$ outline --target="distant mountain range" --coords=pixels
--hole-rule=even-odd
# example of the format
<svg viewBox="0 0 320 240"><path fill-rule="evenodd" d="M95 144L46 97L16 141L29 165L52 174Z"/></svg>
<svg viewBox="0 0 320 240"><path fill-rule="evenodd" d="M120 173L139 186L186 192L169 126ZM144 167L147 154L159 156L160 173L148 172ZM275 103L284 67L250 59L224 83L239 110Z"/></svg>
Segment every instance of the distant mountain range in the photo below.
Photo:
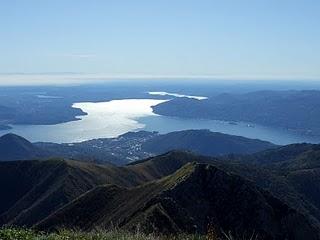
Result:
<svg viewBox="0 0 320 240"><path fill-rule="evenodd" d="M145 232L174 233L180 232L191 233L207 233L208 224L219 231L227 231L231 230L242 236L253 232L263 239L319 239L319 227L309 215L289 206L283 201L257 186L255 182L250 182L225 170L221 166L225 162L225 168L230 165L227 161L176 151L121 167L73 161L58 160L38 161L17 161L0 163L0 194L5 197L0 199L0 223L5 224L25 226L32 226L38 229L51 230L61 227L79 228L85 230L102 227L102 228L115 227L126 230L132 230L138 227Z"/></svg>
<svg viewBox="0 0 320 240"><path fill-rule="evenodd" d="M255 139L251 139L203 130L186 130L164 134L160 134L153 132L146 132L144 131L127 133L117 138L98 139L72 144L38 143L33 144L22 138L11 133L0 138L0 160L13 160L34 159L56 157L98 162L102 163L106 161L118 165L122 165L130 162L164 153L173 150L179 150L190 151L198 154L210 156L218 156L228 154L248 154L275 147L277 146L268 142Z"/></svg>
<svg viewBox="0 0 320 240"><path fill-rule="evenodd" d="M240 122L240 121L259 124L269 126L279 127L303 133L320 136L320 129L318 121L320 117L320 91L312 90L306 91L261 91L242 94L220 94L209 98L205 100L199 100L187 98L177 98L160 104L153 107L154 112L161 115L189 118L222 120Z"/></svg>

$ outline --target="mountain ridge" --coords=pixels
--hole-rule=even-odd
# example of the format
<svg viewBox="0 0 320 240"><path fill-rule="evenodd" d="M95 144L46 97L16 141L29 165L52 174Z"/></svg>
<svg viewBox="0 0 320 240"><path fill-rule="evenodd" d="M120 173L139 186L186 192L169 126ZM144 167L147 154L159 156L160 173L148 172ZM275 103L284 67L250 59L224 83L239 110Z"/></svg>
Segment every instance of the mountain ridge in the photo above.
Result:
<svg viewBox="0 0 320 240"><path fill-rule="evenodd" d="M102 214L99 219L106 219L106 212L99 208L99 199L112 202L108 209L112 212L116 210L118 205L114 202L120 200L119 204L124 207L127 203L135 209L136 214L130 212L113 215L113 222L122 223L121 227L128 230L139 223L148 226L145 222L146 216L154 221L166 221L165 229L158 228L159 232L186 231L179 225L180 220L186 227L195 225L184 216L195 217L183 207L193 207L178 191L171 195L167 195L172 187L182 186L184 182L179 179L179 171L183 173L180 177L189 179L190 175L183 171L184 167L196 164L203 166L211 166L225 176L233 175L234 182L231 188L241 188L241 184L249 185L258 190L259 194L263 194L265 201L273 199L281 205L285 205L299 215L298 219L302 218L313 228L318 229L320 225L320 214L317 181L314 180L319 178L318 161L320 154L316 145L304 144L296 144L249 155L233 155L217 158L201 156L189 152L174 151L119 167L111 165L60 159L43 161L39 160L0 162L0 195L5 197L0 200L0 225L7 224L22 226L43 226L54 227L49 224L51 217L83 196L86 195L98 200L97 204L88 205L87 218L97 219L95 215L90 216L90 211L98 207L97 214ZM194 178L191 185L201 184L190 192L189 198L205 196L212 191L205 188L202 183L209 175L203 173ZM150 204L143 200L143 204L129 203L132 199L143 198L150 195ZM301 155L309 160L307 166L295 167L301 163ZM232 202L226 200L219 204L221 208L225 205L230 207ZM221 183L213 181L213 186L224 187L223 180ZM292 153L283 158L283 152L289 152L293 149ZM90 223L82 220L85 229ZM186 187L182 192L188 192L191 188ZM148 206L142 211L140 206ZM110 200L111 196L120 196L114 198ZM221 196L220 192L214 196ZM166 181L171 183L165 186ZM19 179L14 178L19 174ZM229 196L235 197L236 193ZM221 192L227 191L228 187ZM195 198L193 202L199 201ZM92 204L93 200L87 202ZM130 197L125 197L130 193Z"/></svg>
<svg viewBox="0 0 320 240"><path fill-rule="evenodd" d="M303 236L308 236L308 239L318 239L317 231L305 220L303 216L290 209L279 201L263 191L259 190L248 182L239 177L225 173L213 166L205 164L189 163L173 174L162 179L132 188L122 188L112 185L100 186L81 196L39 223L36 227L43 229L65 227L79 227L86 230L96 227L109 228L112 223L121 228L132 230L139 224L146 233L156 231L167 234L175 234L179 232L196 233L206 233L208 223L214 224L217 229L224 229L228 227L239 233L244 233L252 229L264 239L283 239L287 236L291 239L299 239ZM96 208L93 212L84 211L92 203ZM208 222L210 216L214 218ZM197 206L193 203L198 201Z"/></svg>

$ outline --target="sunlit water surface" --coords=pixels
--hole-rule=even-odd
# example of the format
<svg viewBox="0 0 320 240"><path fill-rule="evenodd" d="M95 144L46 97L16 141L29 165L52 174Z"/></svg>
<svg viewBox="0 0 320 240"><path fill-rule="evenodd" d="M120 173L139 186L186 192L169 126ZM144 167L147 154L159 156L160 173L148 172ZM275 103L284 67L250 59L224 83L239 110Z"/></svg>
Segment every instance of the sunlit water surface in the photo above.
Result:
<svg viewBox="0 0 320 240"><path fill-rule="evenodd" d="M320 138L305 136L285 130L244 123L230 123L222 121L175 118L157 115L152 112L152 107L167 100L145 99L126 99L122 100L114 100L106 102L93 103L87 102L73 104L73 107L82 109L87 115L78 117L79 120L70 122L53 125L13 125L11 130L0 131L0 135L10 132L17 134L24 137L33 142L39 141L63 143L64 142L78 142L96 138L107 138L116 137L129 131L136 131L140 130L157 131L161 133L165 133L173 131L189 129L209 129L213 131L265 140L278 144L286 144L298 142L305 142L320 143Z"/></svg>

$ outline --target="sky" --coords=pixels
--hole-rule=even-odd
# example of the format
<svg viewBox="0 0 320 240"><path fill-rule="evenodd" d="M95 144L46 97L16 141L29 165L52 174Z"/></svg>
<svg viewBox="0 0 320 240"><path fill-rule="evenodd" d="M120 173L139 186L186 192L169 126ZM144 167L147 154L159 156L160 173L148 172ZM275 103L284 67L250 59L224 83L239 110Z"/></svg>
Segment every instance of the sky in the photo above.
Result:
<svg viewBox="0 0 320 240"><path fill-rule="evenodd" d="M0 0L0 84L34 81L53 81L59 75L68 80L68 75L83 79L98 78L144 77L148 78L175 77L184 79L189 77L239 79L320 79L320 1L315 0L165 0L39 0ZM36 75L40 76L38 80L34 80Z"/></svg>

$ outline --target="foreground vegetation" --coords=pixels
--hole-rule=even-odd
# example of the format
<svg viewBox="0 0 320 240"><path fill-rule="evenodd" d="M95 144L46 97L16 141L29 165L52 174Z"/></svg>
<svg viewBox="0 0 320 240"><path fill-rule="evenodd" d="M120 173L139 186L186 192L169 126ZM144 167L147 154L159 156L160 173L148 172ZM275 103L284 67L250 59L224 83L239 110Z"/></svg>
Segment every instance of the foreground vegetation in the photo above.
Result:
<svg viewBox="0 0 320 240"><path fill-rule="evenodd" d="M86 232L67 230L62 230L55 233L51 233L47 234L42 232L36 232L32 230L28 229L2 228L4 229L0 229L0 240L167 240L171 239L180 240L203 240L207 239L206 237L186 235L181 235L173 237L163 237L152 234L147 235L139 232L131 233L113 230L114 231L98 231Z"/></svg>
<svg viewBox="0 0 320 240"><path fill-rule="evenodd" d="M132 233L115 230L109 231L99 231L85 232L70 230L62 230L58 232L54 233L50 233L38 232L28 229L6 228L2 228L0 231L0 240L172 240L236 240L229 234L225 234L225 238L218 238L214 232L210 231L208 233L206 236L192 235L185 235L183 234L175 236L167 237L169 236L159 236L152 234L147 235L140 232ZM247 239L250 240L257 240L258 237L252 236Z"/></svg>

